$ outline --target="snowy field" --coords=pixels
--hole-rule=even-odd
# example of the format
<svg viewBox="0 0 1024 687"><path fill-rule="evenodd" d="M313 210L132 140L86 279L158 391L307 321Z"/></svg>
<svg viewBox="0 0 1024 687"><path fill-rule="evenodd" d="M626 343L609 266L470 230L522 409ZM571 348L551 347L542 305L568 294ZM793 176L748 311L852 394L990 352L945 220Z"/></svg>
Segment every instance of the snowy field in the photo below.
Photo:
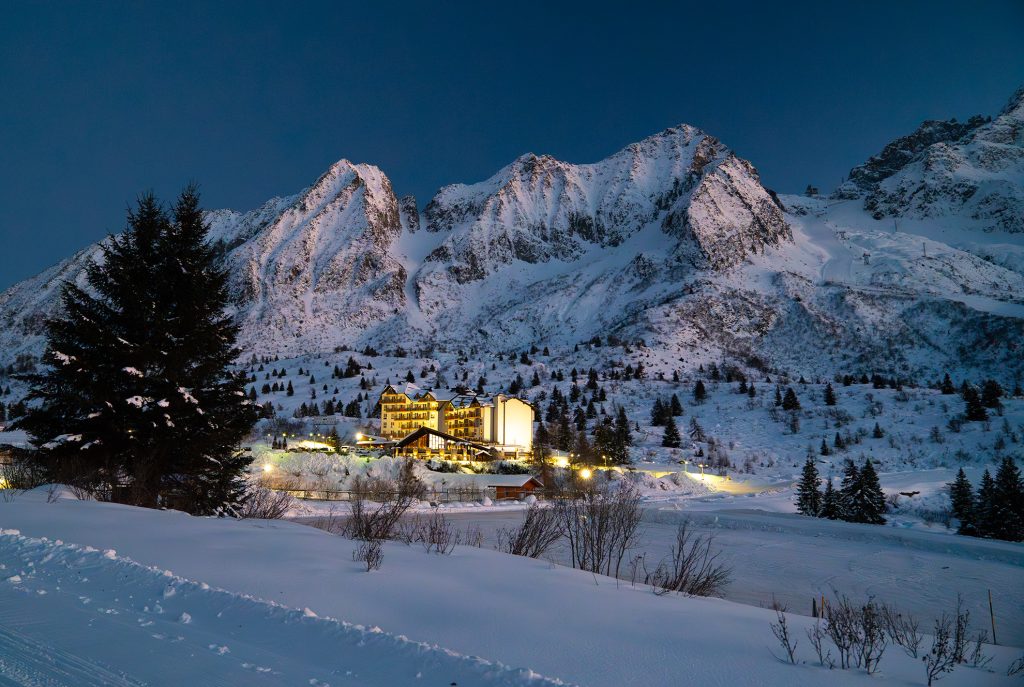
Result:
<svg viewBox="0 0 1024 687"><path fill-rule="evenodd" d="M535 560L513 557L484 548L458 547L450 557L426 553L419 545L385 544L383 569L367 574L352 558L353 542L295 523L188 517L183 514L64 499L49 504L43 490L0 503L0 628L1 665L8 684L93 685L267 684L352 685L541 685L545 677L579 685L712 685L923 684L921 663L890 647L877 675L818 668L805 641L797 650L801 664L792 666L772 657L771 610L721 600L657 596L642 588ZM942 681L944 685L1017 684L1002 673L1020 649L993 646L992 672L962 666ZM889 551L888 560L903 547L913 556L920 552L903 541L867 537L855 555L873 546ZM1020 547L984 557L1019 562ZM800 636L811 620L793 615Z"/></svg>

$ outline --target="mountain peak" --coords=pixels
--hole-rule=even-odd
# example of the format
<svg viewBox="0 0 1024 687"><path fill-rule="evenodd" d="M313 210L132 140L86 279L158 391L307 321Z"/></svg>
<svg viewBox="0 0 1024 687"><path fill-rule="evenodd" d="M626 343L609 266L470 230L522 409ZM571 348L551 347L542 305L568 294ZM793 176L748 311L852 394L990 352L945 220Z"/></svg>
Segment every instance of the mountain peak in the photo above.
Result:
<svg viewBox="0 0 1024 687"><path fill-rule="evenodd" d="M1020 86L1014 93L999 113L999 117L1010 116L1015 118L1024 120L1024 86Z"/></svg>

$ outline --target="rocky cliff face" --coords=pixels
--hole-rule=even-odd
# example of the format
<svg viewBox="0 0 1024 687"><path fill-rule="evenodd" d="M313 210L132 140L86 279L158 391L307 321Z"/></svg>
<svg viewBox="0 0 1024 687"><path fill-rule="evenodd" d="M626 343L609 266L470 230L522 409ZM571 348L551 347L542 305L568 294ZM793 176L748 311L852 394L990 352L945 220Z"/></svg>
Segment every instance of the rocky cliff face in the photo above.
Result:
<svg viewBox="0 0 1024 687"><path fill-rule="evenodd" d="M851 171L849 180L835 192L837 198L863 198L864 206L877 220L883 217L930 218L952 216L964 216L978 221L978 226L985 231L998 230L1014 233L1024 232L1024 89L1018 91L1003 110L993 119L976 116L965 122L925 122L917 131L886 146L880 154Z"/></svg>
<svg viewBox="0 0 1024 687"><path fill-rule="evenodd" d="M749 253L791 238L781 208L761 185L754 166L736 157L713 137L684 124L631 145L598 164L572 165L547 156L524 155L483 183L444 187L426 207L427 230L449 235L426 260L442 267L459 284L485 278L502 266L520 262L531 264L576 260L593 247L616 248L650 223L660 223L664 232L679 243L671 248L696 266L722 269L737 265Z"/></svg>

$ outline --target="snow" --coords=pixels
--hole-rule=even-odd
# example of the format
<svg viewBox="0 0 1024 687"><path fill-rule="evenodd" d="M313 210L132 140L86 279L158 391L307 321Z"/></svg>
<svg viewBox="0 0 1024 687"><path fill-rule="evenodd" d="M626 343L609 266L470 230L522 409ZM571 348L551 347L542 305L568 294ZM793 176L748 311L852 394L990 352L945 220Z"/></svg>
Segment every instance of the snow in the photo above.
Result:
<svg viewBox="0 0 1024 687"><path fill-rule="evenodd" d="M421 548L386 543L383 568L369 575L350 559L355 543L294 523L201 518L100 503L61 500L51 504L37 491L0 505L0 524L17 526L21 534L0 537L0 563L21 573L22 581L0 589L0 637L7 661L43 675L55 669L37 660L41 649L67 669L122 671L128 676L155 684L201 682L295 684L313 679L332 684L546 684L538 674L569 683L598 687L627 684L678 685L681 679L700 685L818 685L824 680L836 685L920 683L923 673L920 662L890 648L879 675L816 668L806 647L797 648L802 664L794 667L772 658L771 611L719 600L652 595L648 590L539 561L509 556L491 550L460 547L450 556L427 555ZM948 685L1012 684L998 673L960 667L943 682ZM1020 651L993 646L997 671ZM117 548L114 560L84 546ZM800 637L811 620L791 615ZM895 553L901 547L878 542ZM252 665L271 669L257 674Z"/></svg>

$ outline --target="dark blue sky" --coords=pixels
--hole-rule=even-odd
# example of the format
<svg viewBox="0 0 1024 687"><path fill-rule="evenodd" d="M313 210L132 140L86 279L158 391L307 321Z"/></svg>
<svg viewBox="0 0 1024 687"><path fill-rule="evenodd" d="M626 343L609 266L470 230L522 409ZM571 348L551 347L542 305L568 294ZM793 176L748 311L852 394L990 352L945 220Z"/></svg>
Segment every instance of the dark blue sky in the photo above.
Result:
<svg viewBox="0 0 1024 687"><path fill-rule="evenodd" d="M831 189L849 168L923 120L995 113L1024 78L1024 1L952 2L769 3L763 2L648 3L636 0L628 3L481 3L415 2L387 7L375 2L280 3L234 2L115 3L111 2L9 3L0 30L0 289L34 273L122 226L125 206L147 188L169 199L190 179L201 182L207 207L252 208L271 196L292 193L311 183L329 164L342 157L377 164L390 176L398 194L414 193L422 207L439 185L482 180L522 152L548 153L573 162L594 162L633 141L682 121L703 127L756 165L768 186L784 192L799 191L809 182Z"/></svg>

